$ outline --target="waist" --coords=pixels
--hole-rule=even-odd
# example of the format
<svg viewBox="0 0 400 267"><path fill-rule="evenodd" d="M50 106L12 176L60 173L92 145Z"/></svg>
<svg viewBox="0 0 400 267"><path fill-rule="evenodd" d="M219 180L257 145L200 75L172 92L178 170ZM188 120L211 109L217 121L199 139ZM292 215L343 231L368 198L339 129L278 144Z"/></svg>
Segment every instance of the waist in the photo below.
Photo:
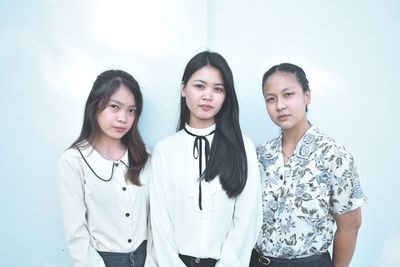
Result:
<svg viewBox="0 0 400 267"><path fill-rule="evenodd" d="M122 257L129 256L133 256L140 253L145 252L146 254L146 250L147 240L144 240L137 248L136 250L129 252L125 253L121 252L115 252L99 251L98 249L98 253L104 258L111 257L117 257L121 256Z"/></svg>
<svg viewBox="0 0 400 267"><path fill-rule="evenodd" d="M99 251L114 252L120 252L127 253L131 252L135 250L140 246L143 241L147 239L147 229L141 226L139 227L134 226L133 231L132 230L132 224L125 223L126 226L130 225L131 229L124 227L116 228L116 225L112 225L107 229L105 229L105 226L99 227L95 227L89 228L89 232L91 237L91 243L94 248Z"/></svg>
<svg viewBox="0 0 400 267"><path fill-rule="evenodd" d="M217 261L216 259L208 258L199 258L186 255L179 254L179 257L183 262L186 266L192 266L195 264L196 266L207 267L213 267L215 266Z"/></svg>
<svg viewBox="0 0 400 267"><path fill-rule="evenodd" d="M322 254L313 255L300 258L289 259L283 258L269 257L271 256L264 255L253 249L251 257L251 261L259 263L263 266L264 265L266 266L274 264L285 264L306 263L312 263L320 260L324 258L329 258L330 260L330 255L328 251Z"/></svg>

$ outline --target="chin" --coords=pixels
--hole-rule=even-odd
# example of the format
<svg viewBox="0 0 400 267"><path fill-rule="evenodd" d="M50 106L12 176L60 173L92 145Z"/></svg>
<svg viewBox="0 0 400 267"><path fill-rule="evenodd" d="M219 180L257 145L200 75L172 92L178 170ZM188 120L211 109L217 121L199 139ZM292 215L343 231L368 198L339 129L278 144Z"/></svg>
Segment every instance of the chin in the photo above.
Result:
<svg viewBox="0 0 400 267"><path fill-rule="evenodd" d="M123 134L110 136L112 137L111 138L119 140L123 138L124 137L126 133Z"/></svg>
<svg viewBox="0 0 400 267"><path fill-rule="evenodd" d="M293 127L291 126L293 125L288 125L287 123L283 122L274 122L275 124L283 130L287 130Z"/></svg>

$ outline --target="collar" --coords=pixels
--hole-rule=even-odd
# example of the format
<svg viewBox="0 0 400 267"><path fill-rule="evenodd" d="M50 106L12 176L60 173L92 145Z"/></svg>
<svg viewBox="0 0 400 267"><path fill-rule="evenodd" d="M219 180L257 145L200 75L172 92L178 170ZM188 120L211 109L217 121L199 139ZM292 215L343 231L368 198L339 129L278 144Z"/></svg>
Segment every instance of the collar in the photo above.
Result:
<svg viewBox="0 0 400 267"><path fill-rule="evenodd" d="M89 142L85 141L78 145L78 146L80 150L87 160L93 163L96 162L102 162L118 163L121 161L127 165L128 165L128 149L126 149L124 154L123 155L120 160L114 161L105 158L96 150L94 148Z"/></svg>
<svg viewBox="0 0 400 267"><path fill-rule="evenodd" d="M319 129L316 125L312 125L309 121L310 127L301 138L296 146L294 153L294 155L298 156L299 149L304 143L308 144L314 140L316 136L320 135L320 133ZM271 149L276 153L282 153L282 138L283 134L281 133L273 142L271 146Z"/></svg>
<svg viewBox="0 0 400 267"><path fill-rule="evenodd" d="M185 128L192 133L199 136L205 136L209 134L216 129L216 124L214 124L206 128L201 129L190 127L186 122L185 124Z"/></svg>
<svg viewBox="0 0 400 267"><path fill-rule="evenodd" d="M293 156L300 157L304 157L303 152L302 151L301 153L302 147L308 146L315 141L320 134L319 128L316 125L312 125L310 122L310 127L305 133L302 137L297 144L293 154ZM275 153L279 153L281 154L283 153L282 148L282 133L274 142L271 148L274 149Z"/></svg>

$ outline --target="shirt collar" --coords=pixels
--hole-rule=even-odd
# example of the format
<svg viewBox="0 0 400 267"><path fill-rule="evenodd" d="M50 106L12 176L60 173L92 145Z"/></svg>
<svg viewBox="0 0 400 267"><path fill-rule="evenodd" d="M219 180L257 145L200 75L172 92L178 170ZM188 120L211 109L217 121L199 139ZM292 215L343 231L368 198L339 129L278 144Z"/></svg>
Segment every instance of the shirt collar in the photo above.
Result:
<svg viewBox="0 0 400 267"><path fill-rule="evenodd" d="M216 129L216 124L214 124L206 128L201 129L190 127L186 122L185 124L185 128L190 132L196 135L203 136L205 136L209 134Z"/></svg>
<svg viewBox="0 0 400 267"><path fill-rule="evenodd" d="M98 160L102 161L115 162L123 161L127 166L128 164L128 149L125 150L125 152L120 160L115 161L109 160L105 158L97 151L94 148L89 142L85 141L79 145L79 148L84 156L87 160L94 160L98 161Z"/></svg>
<svg viewBox="0 0 400 267"><path fill-rule="evenodd" d="M307 144L307 145L311 142L316 139L316 137L320 135L320 133L319 129L316 125L312 125L309 121L310 127L302 137L297 144L294 152L293 155L298 156L299 156L300 149L303 145ZM282 150L282 133L280 136L275 139L271 147L272 150L276 153L283 153Z"/></svg>
<svg viewBox="0 0 400 267"><path fill-rule="evenodd" d="M310 124L311 126L306 132L300 140L296 146L294 153L294 156L298 157L302 157L301 152L302 147L306 147L313 143L317 138L318 134L319 136L320 134L318 127Z"/></svg>

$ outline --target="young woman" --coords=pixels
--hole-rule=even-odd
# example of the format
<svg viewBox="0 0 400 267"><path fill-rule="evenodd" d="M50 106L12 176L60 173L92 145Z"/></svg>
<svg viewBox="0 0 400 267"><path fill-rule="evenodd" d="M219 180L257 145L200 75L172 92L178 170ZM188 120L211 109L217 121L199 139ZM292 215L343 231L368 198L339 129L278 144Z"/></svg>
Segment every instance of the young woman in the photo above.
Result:
<svg viewBox="0 0 400 267"><path fill-rule="evenodd" d="M147 180L144 169L149 156L144 143L138 130L138 123L142 108L142 95L137 81L129 74L120 70L109 70L99 75L94 83L86 103L83 124L80 136L62 156L59 162L57 176L58 188L61 200L67 244L75 266L100 266L114 267L143 266L146 256L147 222L149 204L148 195Z"/></svg>
<svg viewBox="0 0 400 267"><path fill-rule="evenodd" d="M255 248L253 252L250 266L272 266L276 267L291 266L323 267L328 266L348 266L355 248L358 230L361 223L361 212L360 207L367 201L361 189L353 158L347 150L332 139L319 131L317 127L309 123L306 114L311 97L308 81L302 68L292 64L284 63L273 67L264 74L262 86L268 113L271 119L282 131L280 136L256 148L262 172L263 187L263 225ZM333 241L333 263L327 250ZM333 226L336 221L337 228L333 235Z"/></svg>
<svg viewBox="0 0 400 267"><path fill-rule="evenodd" d="M242 136L239 124L238 104L234 88L232 73L224 58L216 53L205 51L194 56L187 65L182 78L180 119L178 125L178 132L162 140L155 146L152 157L150 191L151 217L154 242L154 257L160 267L198 266L245 266L249 264L251 250L255 243L261 224L261 195L258 165L254 146L248 138Z"/></svg>

